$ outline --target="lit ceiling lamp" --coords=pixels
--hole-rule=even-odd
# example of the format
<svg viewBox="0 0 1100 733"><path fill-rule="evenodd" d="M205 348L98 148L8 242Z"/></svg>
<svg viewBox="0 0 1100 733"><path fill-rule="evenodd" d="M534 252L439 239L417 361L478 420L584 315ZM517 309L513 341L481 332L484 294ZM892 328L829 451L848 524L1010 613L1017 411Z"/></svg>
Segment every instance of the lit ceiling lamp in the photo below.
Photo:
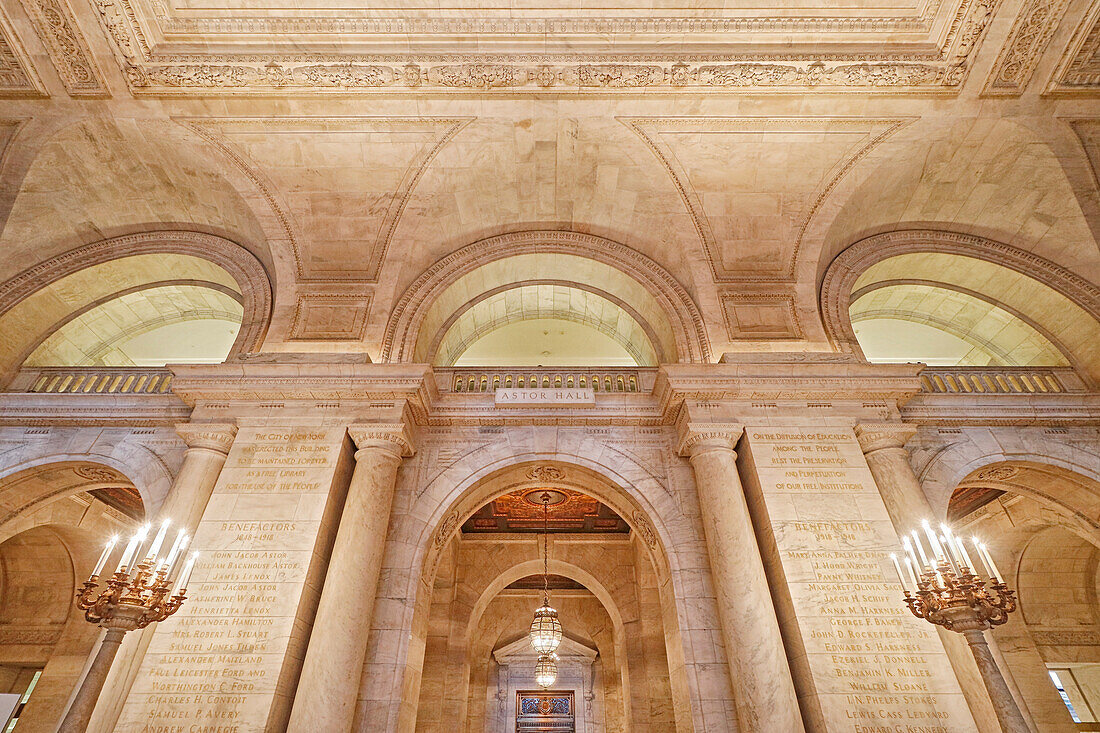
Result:
<svg viewBox="0 0 1100 733"><path fill-rule="evenodd" d="M548 507L552 498L550 492L543 492L540 497L544 511L543 543L544 567L544 598L543 605L535 611L530 631L533 650L540 655L536 668L536 681L542 687L546 688L554 684L557 672L555 652L559 646L562 638L562 628L557 616L557 612L549 603L548 544Z"/></svg>
<svg viewBox="0 0 1100 733"><path fill-rule="evenodd" d="M555 683L557 675L556 654L541 655L535 665L535 679L537 684L544 689L550 687Z"/></svg>

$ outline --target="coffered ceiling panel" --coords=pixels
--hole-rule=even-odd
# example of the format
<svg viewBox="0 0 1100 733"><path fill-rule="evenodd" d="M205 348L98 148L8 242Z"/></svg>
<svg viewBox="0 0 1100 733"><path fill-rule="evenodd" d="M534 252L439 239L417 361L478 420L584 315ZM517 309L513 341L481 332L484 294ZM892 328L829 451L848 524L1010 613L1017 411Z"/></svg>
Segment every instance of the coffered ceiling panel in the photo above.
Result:
<svg viewBox="0 0 1100 733"><path fill-rule="evenodd" d="M694 87L704 89L801 88L874 89L897 88L952 92L966 79L971 58L1001 0L808 0L794 4L777 0L698 3L620 0L595 6L582 0L544 0L538 3L502 3L489 0L458 0L445 6L423 0L381 0L359 5L340 0L236 2L231 9L210 0L176 0L172 3L94 0L131 87L136 93L157 95L220 91L276 93L290 89L315 92L407 90L415 88L532 91L549 88L587 90Z"/></svg>

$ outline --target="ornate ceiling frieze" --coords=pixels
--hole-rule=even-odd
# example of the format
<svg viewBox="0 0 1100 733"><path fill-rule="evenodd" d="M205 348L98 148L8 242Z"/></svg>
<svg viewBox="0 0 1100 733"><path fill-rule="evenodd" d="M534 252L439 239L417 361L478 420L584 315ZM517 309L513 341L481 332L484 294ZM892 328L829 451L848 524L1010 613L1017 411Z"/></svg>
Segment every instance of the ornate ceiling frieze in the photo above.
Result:
<svg viewBox="0 0 1100 733"><path fill-rule="evenodd" d="M1062 59L1051 83L1047 89L1048 93L1067 94L1095 93L1100 87L1100 4L1094 3L1092 9L1078 27L1073 39Z"/></svg>
<svg viewBox="0 0 1100 733"><path fill-rule="evenodd" d="M1 7L0 10L0 97L36 97L47 96L25 50L21 45ZM4 149L0 145L0 153Z"/></svg>
<svg viewBox="0 0 1100 733"><path fill-rule="evenodd" d="M864 12L857 17L839 8L801 16L682 15L667 18L654 8L629 15L594 17L581 13L561 18L562 11L543 8L497 16L489 12L449 16L421 8L341 10L341 14L303 11L279 13L205 16L191 8L175 9L156 3L146 17L131 0L93 0L133 93L159 96L189 94L424 90L591 91L650 89L728 90L881 89L952 93L965 81L971 59L1000 0L941 0L922 5L923 13L890 16ZM805 33L807 42L790 43L791 33ZM850 49L876 47L888 50L871 54ZM675 50L665 45L669 37L678 38ZM733 53L713 54L715 48L735 49ZM438 54L439 47L457 49L454 53Z"/></svg>
<svg viewBox="0 0 1100 733"><path fill-rule="evenodd" d="M72 10L64 0L24 0L23 5L45 47L69 95L76 97L108 97L109 93L94 62L93 56L78 26Z"/></svg>
<svg viewBox="0 0 1100 733"><path fill-rule="evenodd" d="M1043 53L1050 41L1068 6L1068 0L1027 0L1022 8L988 79L983 93L987 96L1015 96L1023 93Z"/></svg>

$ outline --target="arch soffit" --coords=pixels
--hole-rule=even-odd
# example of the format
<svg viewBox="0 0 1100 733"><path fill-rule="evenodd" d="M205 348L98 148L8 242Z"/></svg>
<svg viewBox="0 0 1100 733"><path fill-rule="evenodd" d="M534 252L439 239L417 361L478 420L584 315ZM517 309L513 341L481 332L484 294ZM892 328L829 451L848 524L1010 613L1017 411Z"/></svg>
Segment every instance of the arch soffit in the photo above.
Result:
<svg viewBox="0 0 1100 733"><path fill-rule="evenodd" d="M262 264L246 249L225 238L200 232L183 230L162 230L117 236L72 249L24 271L0 285L0 318L36 292L80 270L137 255L160 254L176 254L192 256L209 261L226 271L238 283L244 313L240 330L231 350L231 355L254 352L259 349L268 328L272 305L272 285Z"/></svg>
<svg viewBox="0 0 1100 733"><path fill-rule="evenodd" d="M38 454L8 466L0 466L0 491L15 476L24 472L63 463L83 463L100 464L114 470L126 478L139 493L148 517L160 505L171 486L173 477L162 461L143 446L122 443L112 447L113 454L53 452L45 449ZM35 500L26 506L21 514L34 510L44 503L99 486L90 484L74 490L44 497L42 501ZM109 485L117 485L117 480Z"/></svg>
<svg viewBox="0 0 1100 733"><path fill-rule="evenodd" d="M854 306L857 301L864 296L881 289L904 285L918 285L948 290L977 299L1002 310L1025 323L1053 345L1071 363L1080 371L1085 368L1055 335L1028 315L1008 304L1003 303L981 292L952 283L945 283L932 280L916 278L888 279L874 282L855 290L850 296L850 305Z"/></svg>
<svg viewBox="0 0 1100 733"><path fill-rule="evenodd" d="M858 241L842 251L829 265L821 282L819 300L826 333L831 342L842 351L861 353L848 313L852 301L853 289L860 275L873 265L899 255L922 253L949 254L973 258L1005 267L1033 279L1067 298L1100 322L1100 288L1070 271L1044 258L1013 246L979 236L944 230L924 229L910 229L879 234Z"/></svg>
<svg viewBox="0 0 1100 733"><path fill-rule="evenodd" d="M1084 536L1071 528L1047 525L1028 537L1016 555L1013 570L1021 618L1027 625L1044 626L1044 613L1053 610L1061 617L1065 615L1095 626L1098 619L1096 574L1100 548L1095 537ZM1076 598L1068 603L1057 597L1051 598L1049 582L1052 576L1063 581L1059 588L1067 587L1066 580L1074 591L1084 591L1085 598Z"/></svg>
<svg viewBox="0 0 1100 733"><path fill-rule="evenodd" d="M567 486L583 492L601 501L617 512L642 539L659 574L667 574L678 565L668 529L645 497L655 493L642 491L639 482L633 482L596 461L584 456L585 450L578 445L574 455L534 452L514 454L507 451L507 446L494 446L466 455L466 459L477 457L476 468L472 472L464 465L450 469L434 479L420 499L435 506L418 536L411 539L417 549L415 564L420 570L419 576L426 580L434 575L440 554L465 520L487 502L509 490L553 484ZM548 467L562 474L559 478L532 478L522 474L541 467ZM637 477L643 486L656 483L639 468ZM496 457L485 455L485 451L494 449L501 455ZM654 489L667 497L662 487L658 484ZM433 494L445 491L446 495L432 499Z"/></svg>
<svg viewBox="0 0 1100 733"><path fill-rule="evenodd" d="M439 348L446 338L452 326L474 307L501 293L530 286L547 285L561 286L586 292L609 301L624 311L639 326L649 339L649 345L656 355L658 362L667 362L668 358L655 331L642 315L630 304L613 294L589 284L573 282L557 279L530 279L497 286L475 296L458 308L437 330L428 347L428 361L434 364L439 354Z"/></svg>
<svg viewBox="0 0 1100 733"><path fill-rule="evenodd" d="M987 455L956 468L967 471L950 485L957 488L974 487L987 487L1029 499L1045 512L1052 513L1055 517L1046 516L1043 520L1044 525L1061 527L1100 547L1100 480L1085 471L1082 466L1066 465L1066 461L1047 456L1013 454L994 456ZM1061 483L1061 491L1049 491L1038 487ZM1092 497L1072 496L1074 486ZM944 511L954 494L953 487L944 499Z"/></svg>
<svg viewBox="0 0 1100 733"><path fill-rule="evenodd" d="M419 276L395 305L386 326L381 353L381 361L403 361L413 357L424 319L435 300L452 284L461 277L488 263L514 256L529 254L566 254L600 262L621 271L639 284L656 300L665 313L674 333L678 356L681 361L698 362L711 360L710 344L699 309L682 286L663 268L649 258L622 244L598 236L568 231L545 230L510 233L484 239L469 245L445 257Z"/></svg>
<svg viewBox="0 0 1100 733"><path fill-rule="evenodd" d="M519 563L500 572L481 592L471 608L464 637L468 641L473 638L473 633L489 605L504 589L508 585L529 575L540 574L543 566L542 562L536 559ZM562 560L550 558L548 565L551 573L567 577L580 583L595 596L604 608L612 622L615 638L620 640L623 627L622 615L610 592L594 575L580 567Z"/></svg>

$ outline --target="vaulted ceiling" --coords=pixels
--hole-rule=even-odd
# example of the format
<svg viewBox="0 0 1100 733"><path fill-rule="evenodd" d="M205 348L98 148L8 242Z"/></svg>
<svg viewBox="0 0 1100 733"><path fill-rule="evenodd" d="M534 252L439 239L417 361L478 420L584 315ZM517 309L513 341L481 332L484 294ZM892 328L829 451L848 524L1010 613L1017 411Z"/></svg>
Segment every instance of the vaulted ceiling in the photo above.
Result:
<svg viewBox="0 0 1100 733"><path fill-rule="evenodd" d="M455 251L487 237L526 230L567 230L623 244L668 273L696 304L714 356L730 350L831 349L819 312L818 283L833 257L858 239L897 228L929 228L976 234L1037 254L1094 282L1100 281L1100 206L1094 165L1100 161L1100 0L731 0L712 2L542 0L536 3L460 0L445 6L425 1L0 0L0 282L78 246L125 234L174 228L215 234L252 251L274 282L274 316L263 348L274 351L347 350L379 359L395 307L424 272ZM545 274L514 272L513 283L537 283Z"/></svg>

